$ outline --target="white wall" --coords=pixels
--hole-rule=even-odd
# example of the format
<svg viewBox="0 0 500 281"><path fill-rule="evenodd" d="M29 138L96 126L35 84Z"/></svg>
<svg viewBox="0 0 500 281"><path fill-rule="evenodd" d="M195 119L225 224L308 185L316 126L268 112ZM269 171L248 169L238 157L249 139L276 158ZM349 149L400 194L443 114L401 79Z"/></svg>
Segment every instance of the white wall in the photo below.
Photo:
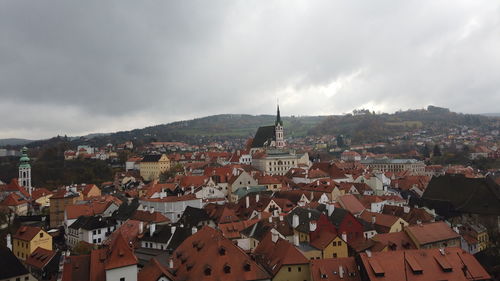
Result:
<svg viewBox="0 0 500 281"><path fill-rule="evenodd" d="M106 280L104 281L120 281L120 278L126 278L123 280L128 281L137 281L137 276L138 272L137 265L131 265L133 266L129 266L108 270L106 270Z"/></svg>

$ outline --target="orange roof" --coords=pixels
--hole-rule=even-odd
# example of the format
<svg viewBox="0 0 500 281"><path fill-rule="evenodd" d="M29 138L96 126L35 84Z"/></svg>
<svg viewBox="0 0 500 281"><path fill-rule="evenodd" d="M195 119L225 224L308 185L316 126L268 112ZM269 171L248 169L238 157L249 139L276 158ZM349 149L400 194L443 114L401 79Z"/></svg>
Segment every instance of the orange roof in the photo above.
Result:
<svg viewBox="0 0 500 281"><path fill-rule="evenodd" d="M131 219L140 221L149 222L159 223L166 222L170 222L170 219L165 216L159 212L144 211L140 210L136 210Z"/></svg>
<svg viewBox="0 0 500 281"><path fill-rule="evenodd" d="M218 231L212 228L206 226L186 239L175 251L172 255L174 266L178 280L262 280L272 278L266 270L265 270L241 249L230 240L226 238Z"/></svg>
<svg viewBox="0 0 500 281"><path fill-rule="evenodd" d="M219 224L218 226L221 231L226 238L233 239L240 238L241 236L240 232L260 221L257 218L255 219L242 221L234 222Z"/></svg>
<svg viewBox="0 0 500 281"><path fill-rule="evenodd" d="M384 233L380 233L374 236L372 239L381 243L383 246L388 248L388 250L399 250L412 249L416 249L415 245L411 239L405 232L401 231L402 232Z"/></svg>
<svg viewBox="0 0 500 281"><path fill-rule="evenodd" d="M37 247L35 251L30 255L28 257L25 261L26 264L32 267L34 267L38 269L43 269L52 259L55 256L56 252L38 247Z"/></svg>
<svg viewBox="0 0 500 281"><path fill-rule="evenodd" d="M282 266L291 265L304 264L308 264L309 261L296 247L286 240L278 238L276 242L272 242L272 233L269 231L255 249L254 253L259 261L267 267L270 272L274 275L280 270Z"/></svg>
<svg viewBox="0 0 500 281"><path fill-rule="evenodd" d="M9 184L3 185L0 186L0 190L11 192L20 192L25 198L29 198L29 194L25 188L19 184L18 179L14 178L13 178Z"/></svg>
<svg viewBox="0 0 500 281"><path fill-rule="evenodd" d="M42 197L49 195L52 195L53 193L45 188L37 188L33 190L32 191L32 198L35 200L40 199L38 198Z"/></svg>
<svg viewBox="0 0 500 281"><path fill-rule="evenodd" d="M107 257L108 248L103 248L101 249L95 249L91 251L90 258L90 279L88 280L104 280L106 279L105 270L105 263L104 263Z"/></svg>
<svg viewBox="0 0 500 281"><path fill-rule="evenodd" d="M355 196L351 194L349 194L345 195L339 196L339 202L343 208L347 210L353 214L358 214L364 211L366 209L363 205Z"/></svg>
<svg viewBox="0 0 500 281"><path fill-rule="evenodd" d="M27 226L21 226L16 232L13 236L13 239L17 239L25 241L31 241L42 229L41 227Z"/></svg>
<svg viewBox="0 0 500 281"><path fill-rule="evenodd" d="M172 274L161 264L160 264L156 258L152 258L140 271L138 274L138 279L136 280L145 281L158 281L161 276L165 276L169 279L172 280L176 280ZM95 279L93 280L97 280L99 279ZM100 279L98 280L102 280L104 279Z"/></svg>
<svg viewBox="0 0 500 281"><path fill-rule="evenodd" d="M409 226L405 229L409 234L415 238L420 245L452 239L460 238L460 235L454 231L447 223L443 221L438 221L440 222L435 222L423 224L418 224L413 226Z"/></svg>
<svg viewBox="0 0 500 281"><path fill-rule="evenodd" d="M23 204L27 204L28 202L15 193L10 193L0 204L6 206L17 206Z"/></svg>
<svg viewBox="0 0 500 281"><path fill-rule="evenodd" d="M319 231L314 237L316 238L310 242L310 245L318 249L323 250L337 237L337 234L326 229Z"/></svg>
<svg viewBox="0 0 500 281"><path fill-rule="evenodd" d="M485 270L473 256L459 248L445 248L444 250L436 249L428 249L408 250L380 252L372 252L369 257L365 252L360 254L362 266L367 275L367 280L452 280L456 281L479 280L487 280L491 278Z"/></svg>
<svg viewBox="0 0 500 281"><path fill-rule="evenodd" d="M143 227L143 232L144 230L144 223L140 221L130 219L126 221L107 238L104 242L104 244L108 245L113 244L113 242L117 237L119 235L123 236L124 239L129 243L135 243L139 235L141 234L140 230L140 226L142 223Z"/></svg>
<svg viewBox="0 0 500 281"><path fill-rule="evenodd" d="M66 258L66 262L64 263L62 277L62 281L89 281L90 265L90 255L82 255L80 256L71 256Z"/></svg>
<svg viewBox="0 0 500 281"><path fill-rule="evenodd" d="M133 249L125 239L121 233L118 233L117 237L114 240L110 247L110 252L107 259L105 263L105 269L108 270L137 264L138 260L134 254Z"/></svg>
<svg viewBox="0 0 500 281"><path fill-rule="evenodd" d="M311 271L312 281L341 281L345 280L354 281L361 281L361 277L354 257L346 257L342 258L332 258L316 260L311 260L310 264L311 266ZM339 273L342 271L343 272L343 276Z"/></svg>

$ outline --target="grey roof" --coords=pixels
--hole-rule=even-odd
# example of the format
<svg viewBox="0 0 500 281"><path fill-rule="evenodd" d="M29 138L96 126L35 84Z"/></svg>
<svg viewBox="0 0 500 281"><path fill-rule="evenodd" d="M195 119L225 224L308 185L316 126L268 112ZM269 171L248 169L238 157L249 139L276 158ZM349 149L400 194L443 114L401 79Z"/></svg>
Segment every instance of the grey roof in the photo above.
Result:
<svg viewBox="0 0 500 281"><path fill-rule="evenodd" d="M259 127L252 142L252 148L259 148L264 147L266 142L270 143L271 141L275 140L275 126L262 126L264 127Z"/></svg>
<svg viewBox="0 0 500 281"><path fill-rule="evenodd" d="M330 222L336 227L338 228L339 227L341 223L348 214L350 214L349 211L346 210L342 208L335 208L331 215L329 217Z"/></svg>
<svg viewBox="0 0 500 281"><path fill-rule="evenodd" d="M158 162L162 156L161 154L155 154L153 155L145 155L142 160L141 162Z"/></svg>
<svg viewBox="0 0 500 281"><path fill-rule="evenodd" d="M381 158L369 158L361 160L362 165L363 164L409 164L424 163L421 161L419 161L415 159L399 159Z"/></svg>
<svg viewBox="0 0 500 281"><path fill-rule="evenodd" d="M92 230L114 226L117 224L115 219L98 216L81 216L72 224L69 227L73 229L79 229Z"/></svg>
<svg viewBox="0 0 500 281"><path fill-rule="evenodd" d="M273 228L270 224L263 221L259 221L259 222L241 231L241 234L245 235L246 237L253 238L259 241L261 241L267 233L268 232Z"/></svg>
<svg viewBox="0 0 500 281"><path fill-rule="evenodd" d="M2 261L2 266L0 266L0 279L4 280L5 279L9 279L14 277L18 277L29 273L28 271L21 263L12 252L11 250L6 247L0 246L0 254Z"/></svg>
<svg viewBox="0 0 500 281"><path fill-rule="evenodd" d="M184 225L187 227L198 226L199 223L205 221L209 221L210 219L209 215L207 214L206 210L189 206L187 206L178 222L185 224Z"/></svg>
<svg viewBox="0 0 500 281"><path fill-rule="evenodd" d="M314 220L318 220L321 214L320 210L315 209L311 209L298 207L294 209L285 217L285 218L290 225L293 225L293 215L298 215L299 219L299 224L295 229L299 231L304 233L308 233L310 228L310 221Z"/></svg>
<svg viewBox="0 0 500 281"><path fill-rule="evenodd" d="M443 175L445 176L433 177L429 183L421 199L424 205L433 208L442 215L453 215L459 213L468 213L490 215L500 215L500 189L499 185L489 178L468 178L463 175Z"/></svg>
<svg viewBox="0 0 500 281"><path fill-rule="evenodd" d="M152 236L151 236L149 231L145 233L142 239L142 241L153 242L158 243L162 243L166 244L170 239L172 235L171 230L171 226L167 225L160 225L162 226L158 226Z"/></svg>

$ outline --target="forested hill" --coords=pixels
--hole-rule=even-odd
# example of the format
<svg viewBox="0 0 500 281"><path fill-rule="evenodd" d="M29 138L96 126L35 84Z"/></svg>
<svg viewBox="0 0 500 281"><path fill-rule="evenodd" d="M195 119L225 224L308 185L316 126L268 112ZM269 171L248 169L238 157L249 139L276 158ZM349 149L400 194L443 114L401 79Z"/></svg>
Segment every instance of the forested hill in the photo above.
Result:
<svg viewBox="0 0 500 281"><path fill-rule="evenodd" d="M455 113L445 108L430 106L426 109L402 111L391 114L376 114L366 110L355 110L352 114L329 116L319 116L283 117L286 137L300 137L308 135L316 136L327 135L345 135L350 137L354 143L386 140L387 137L396 136L419 129L437 133L446 132L448 128L459 126L467 126L479 129L484 128L488 129L500 127L500 118L478 115ZM139 145L153 141L181 141L193 144L206 143L212 141L221 141L233 138L245 138L252 137L259 126L273 125L276 117L272 115L221 114L190 120L176 122L127 131L77 138L64 138L60 137L47 140L33 142L28 145L32 147L42 147L52 143L63 141L73 146L80 144L88 144L96 146L101 146L108 143L117 144L130 140Z"/></svg>
<svg viewBox="0 0 500 281"><path fill-rule="evenodd" d="M469 114L456 113L444 108L430 106L426 109L401 111L391 114L375 114L366 110L355 111L351 114L339 116L330 116L309 131L311 135L331 134L332 135L346 135L350 137L354 143L386 140L388 137L400 135L409 132L420 129L435 133L444 133L450 128L460 126L465 126L476 129L498 129L500 125L500 118Z"/></svg>

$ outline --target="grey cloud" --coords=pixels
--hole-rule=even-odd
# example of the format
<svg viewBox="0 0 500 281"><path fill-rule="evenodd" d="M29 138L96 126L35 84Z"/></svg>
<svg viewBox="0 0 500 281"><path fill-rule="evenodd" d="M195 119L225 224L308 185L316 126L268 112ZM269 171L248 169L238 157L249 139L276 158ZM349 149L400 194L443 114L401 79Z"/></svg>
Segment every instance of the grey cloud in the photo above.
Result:
<svg viewBox="0 0 500 281"><path fill-rule="evenodd" d="M217 113L273 113L277 97L284 103L283 113L288 115L337 114L363 106L371 106L373 110L391 111L409 108L420 108L432 103L458 111L476 113L497 111L500 103L500 55L497 50L500 43L500 4L496 2L460 1L319 1L88 1L73 2L67 1L32 2L10 0L0 2L0 94L0 119L9 121L0 123L0 137L46 137L59 133L74 135L86 132L126 129ZM31 114L17 116L16 111L24 106L36 111ZM68 116L62 119L59 112Z"/></svg>

